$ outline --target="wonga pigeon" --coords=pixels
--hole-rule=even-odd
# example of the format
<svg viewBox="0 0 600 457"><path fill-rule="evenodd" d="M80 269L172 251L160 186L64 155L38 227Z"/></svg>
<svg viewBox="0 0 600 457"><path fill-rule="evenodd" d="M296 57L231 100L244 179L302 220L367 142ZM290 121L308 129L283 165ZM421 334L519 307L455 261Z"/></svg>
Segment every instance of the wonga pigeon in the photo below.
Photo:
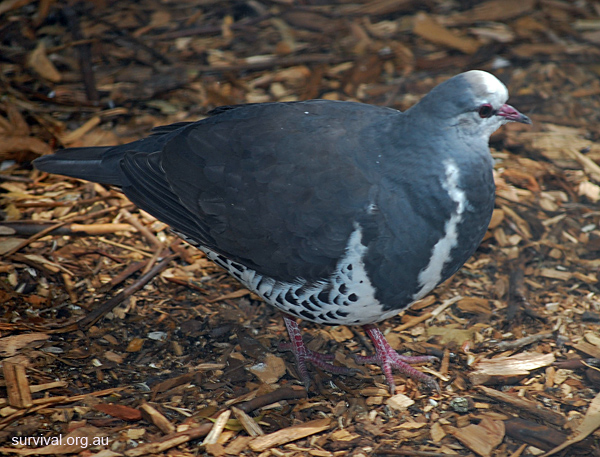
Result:
<svg viewBox="0 0 600 457"><path fill-rule="evenodd" d="M309 383L306 361L337 374L351 371L332 364L332 356L316 353L305 347L295 318L331 325L361 325L372 340L376 353L373 357L358 357L359 362L379 363L393 393L392 367L436 388L434 380L408 365L431 357L403 357L391 348L375 323L397 314L456 272L475 251L486 231L494 205L495 190L488 142L491 134L507 121L530 123L529 118L507 104L508 90L497 78L484 71L467 71L442 83L406 112L354 102L318 100L226 106L213 110L207 118L196 122L180 123L156 128L149 137L121 146L73 148L39 158L33 163L41 170L119 187L134 204L161 220L268 303L282 310L292 343L285 345L294 352L302 382Z"/></svg>

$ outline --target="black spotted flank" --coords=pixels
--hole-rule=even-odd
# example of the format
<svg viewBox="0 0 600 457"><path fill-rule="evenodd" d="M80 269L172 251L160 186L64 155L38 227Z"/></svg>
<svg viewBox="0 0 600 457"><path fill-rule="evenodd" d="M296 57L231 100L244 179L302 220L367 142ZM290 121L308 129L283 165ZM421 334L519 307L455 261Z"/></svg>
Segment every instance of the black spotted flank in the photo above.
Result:
<svg viewBox="0 0 600 457"><path fill-rule="evenodd" d="M293 294L291 290L292 289L288 289L284 297L285 301L291 304L298 305L298 301L296 297Z"/></svg>
<svg viewBox="0 0 600 457"><path fill-rule="evenodd" d="M328 288L324 288L321 292L320 291L317 297L320 301L324 303L329 303L330 287L326 287Z"/></svg>
<svg viewBox="0 0 600 457"><path fill-rule="evenodd" d="M306 309L313 312L317 312L320 310L318 305L314 305L309 302L311 301L306 300L302 300L304 301L300 302L300 305Z"/></svg>
<svg viewBox="0 0 600 457"><path fill-rule="evenodd" d="M315 319L315 315L306 310L302 310L298 312L298 315L302 318L309 319L307 320L314 321Z"/></svg>

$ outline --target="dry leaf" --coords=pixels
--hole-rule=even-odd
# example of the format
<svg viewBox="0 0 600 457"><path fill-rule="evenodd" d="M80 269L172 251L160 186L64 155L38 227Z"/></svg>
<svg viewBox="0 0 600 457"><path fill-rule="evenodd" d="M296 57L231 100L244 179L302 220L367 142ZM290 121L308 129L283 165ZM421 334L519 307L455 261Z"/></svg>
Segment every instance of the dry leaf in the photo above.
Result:
<svg viewBox="0 0 600 457"><path fill-rule="evenodd" d="M141 410L122 405L108 404L99 403L93 406L97 410L113 417L128 421L136 421L141 420L142 416Z"/></svg>
<svg viewBox="0 0 600 457"><path fill-rule="evenodd" d="M131 340L128 345L126 349L127 352L136 352L140 351L144 343L144 339L136 337Z"/></svg>
<svg viewBox="0 0 600 457"><path fill-rule="evenodd" d="M12 250L23 243L23 239L19 238L2 238L4 239L0 239L0 255L2 255Z"/></svg>

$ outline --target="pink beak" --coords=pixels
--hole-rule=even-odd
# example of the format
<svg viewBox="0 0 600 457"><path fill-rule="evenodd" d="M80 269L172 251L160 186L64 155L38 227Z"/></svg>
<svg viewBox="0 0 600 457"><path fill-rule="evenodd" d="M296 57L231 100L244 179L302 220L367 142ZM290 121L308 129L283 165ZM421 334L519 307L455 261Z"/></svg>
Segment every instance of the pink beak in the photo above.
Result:
<svg viewBox="0 0 600 457"><path fill-rule="evenodd" d="M522 123L527 124L532 124L530 118L520 112L510 105L504 104L499 108L495 114L499 116L505 117L509 121L513 121Z"/></svg>

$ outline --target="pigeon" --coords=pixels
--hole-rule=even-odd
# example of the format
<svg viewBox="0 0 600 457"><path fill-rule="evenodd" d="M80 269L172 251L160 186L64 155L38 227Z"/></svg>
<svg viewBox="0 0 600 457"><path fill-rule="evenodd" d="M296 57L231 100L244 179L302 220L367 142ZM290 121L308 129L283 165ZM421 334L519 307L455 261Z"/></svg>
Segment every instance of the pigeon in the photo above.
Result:
<svg viewBox="0 0 600 457"><path fill-rule="evenodd" d="M348 101L314 100L225 106L214 109L202 120L158 127L146 138L119 146L71 148L38 158L33 163L39 170L118 187L134 204L169 225L175 233L198 248L252 292L281 311L291 342L280 345L294 354L300 381L309 386L308 362L334 374L349 374L353 370L333 364L333 356L307 349L298 326L297 318L325 325L361 325L373 344L375 355L354 357L360 363L379 364L393 394L395 385L392 369L438 390L436 381L410 365L435 359L430 356L403 356L393 349L375 324L400 313L455 273L477 249L487 229L494 206L493 162L489 149L489 136L506 122L532 123L528 117L506 103L509 94L505 85L489 72L474 70L456 75L437 86L407 111Z"/></svg>

